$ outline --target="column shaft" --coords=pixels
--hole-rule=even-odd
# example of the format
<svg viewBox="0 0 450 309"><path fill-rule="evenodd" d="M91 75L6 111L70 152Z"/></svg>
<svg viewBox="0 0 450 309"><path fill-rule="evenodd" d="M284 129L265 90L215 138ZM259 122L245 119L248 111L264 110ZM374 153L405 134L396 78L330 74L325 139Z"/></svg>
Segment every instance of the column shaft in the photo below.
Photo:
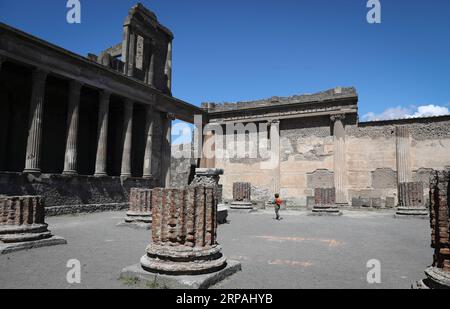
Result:
<svg viewBox="0 0 450 309"><path fill-rule="evenodd" d="M71 81L69 88L69 94L67 126L67 136L65 156L65 161L63 174L70 175L77 174L77 148L78 136L79 114L79 107L81 91L82 84L76 81Z"/></svg>
<svg viewBox="0 0 450 309"><path fill-rule="evenodd" d="M396 129L396 152L397 166L398 184L403 183L412 182L412 173L410 151L411 151L410 146L411 142L410 139L410 135L408 127L404 126L398 126Z"/></svg>
<svg viewBox="0 0 450 309"><path fill-rule="evenodd" d="M131 157L132 137L133 115L133 102L129 100L125 100L124 105L124 113L123 136L123 149L121 171L121 177L132 177L131 170Z"/></svg>
<svg viewBox="0 0 450 309"><path fill-rule="evenodd" d="M155 51L154 44L150 44L150 45L152 48L150 56L149 68L148 69L147 82L149 85L154 86L154 76L155 58Z"/></svg>
<svg viewBox="0 0 450 309"><path fill-rule="evenodd" d="M106 166L107 156L107 142L108 128L109 106L111 93L103 90L100 94L99 110L98 119L97 150L96 159L95 176L107 176Z"/></svg>
<svg viewBox="0 0 450 309"><path fill-rule="evenodd" d="M127 74L128 76L132 77L134 76L134 72L136 55L136 36L134 33L130 33L129 41L128 50Z"/></svg>
<svg viewBox="0 0 450 309"><path fill-rule="evenodd" d="M345 115L337 115L332 117L332 121L334 121L334 182L336 193L336 204L341 205L348 205L346 190L347 179L346 156L345 129L343 122Z"/></svg>
<svg viewBox="0 0 450 309"><path fill-rule="evenodd" d="M167 78L167 88L169 92L171 92L172 78L172 42L169 42L168 45L167 55L166 59L165 70L165 74Z"/></svg>
<svg viewBox="0 0 450 309"><path fill-rule="evenodd" d="M147 138L146 139L146 145L144 159L144 164L143 177L146 178L153 178L152 161L153 140L154 128L153 109L149 106L146 110L146 131L145 133Z"/></svg>
<svg viewBox="0 0 450 309"><path fill-rule="evenodd" d="M171 178L171 138L172 122L174 119L174 115L170 114L167 114L167 117L164 122L163 138L162 153L162 179L166 188L170 188Z"/></svg>
<svg viewBox="0 0 450 309"><path fill-rule="evenodd" d="M28 134L26 156L25 168L24 172L35 173L40 173L41 171L40 167L42 136L43 114L46 81L48 73L38 69L33 71L32 82L32 92L31 96L29 117Z"/></svg>
<svg viewBox="0 0 450 309"><path fill-rule="evenodd" d="M270 132L271 154L271 159L273 166L273 187L274 193L280 193L281 188L280 185L280 122L281 121L277 120L270 123Z"/></svg>

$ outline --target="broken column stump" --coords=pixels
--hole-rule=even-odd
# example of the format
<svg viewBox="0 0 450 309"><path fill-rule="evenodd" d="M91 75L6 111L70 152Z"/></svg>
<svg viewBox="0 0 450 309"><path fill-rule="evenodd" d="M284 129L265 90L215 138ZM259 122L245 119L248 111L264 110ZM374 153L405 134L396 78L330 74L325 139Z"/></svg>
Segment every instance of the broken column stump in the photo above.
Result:
<svg viewBox="0 0 450 309"><path fill-rule="evenodd" d="M446 289L450 289L450 240L449 236L450 232L450 207L449 203L450 175L450 171L438 171L430 177L430 213L431 217L430 224L432 232L431 235L432 240L431 245L434 250L433 263L425 272L427 278L416 283L416 288Z"/></svg>
<svg viewBox="0 0 450 309"><path fill-rule="evenodd" d="M398 209L395 216L397 218L422 218L427 219L429 215L428 211L424 205L424 190L422 182L407 182L405 183L399 183L398 188L398 193L399 204Z"/></svg>
<svg viewBox="0 0 450 309"><path fill-rule="evenodd" d="M127 226L135 228L150 229L152 221L152 215L151 211L152 205L151 196L152 192L150 189L132 188L130 191L130 204L129 209L123 222L122 222L117 225L122 226Z"/></svg>
<svg viewBox="0 0 450 309"><path fill-rule="evenodd" d="M223 224L227 223L228 211L228 207L224 204L222 204L223 187L219 183L220 179L220 175L224 174L224 169L206 168L196 168L195 171L195 175L193 180L190 186L213 186L216 190L217 197L218 203L218 212L217 219L219 224Z"/></svg>
<svg viewBox="0 0 450 309"><path fill-rule="evenodd" d="M65 239L54 235L48 230L48 226L45 222L45 210L44 199L40 196L0 196L0 254L5 254L21 250L63 244L67 243Z"/></svg>
<svg viewBox="0 0 450 309"><path fill-rule="evenodd" d="M312 211L309 215L324 216L341 216L342 212L336 204L336 199L335 188L316 188L315 191L315 198L314 196L315 202Z"/></svg>
<svg viewBox="0 0 450 309"><path fill-rule="evenodd" d="M217 242L217 192L214 186L190 186L185 188L171 189L156 188L152 190L152 235L151 242L139 264L126 268L122 272L122 279L131 279L137 282L149 283L153 286L172 288L207 288L228 276L240 270L242 266L237 262L228 260L222 253L222 248Z"/></svg>
<svg viewBox="0 0 450 309"><path fill-rule="evenodd" d="M251 201L251 183L243 182L239 182L237 183L233 183L233 202L231 202L231 204L230 208L233 210L241 210L252 211L253 209L253 205Z"/></svg>

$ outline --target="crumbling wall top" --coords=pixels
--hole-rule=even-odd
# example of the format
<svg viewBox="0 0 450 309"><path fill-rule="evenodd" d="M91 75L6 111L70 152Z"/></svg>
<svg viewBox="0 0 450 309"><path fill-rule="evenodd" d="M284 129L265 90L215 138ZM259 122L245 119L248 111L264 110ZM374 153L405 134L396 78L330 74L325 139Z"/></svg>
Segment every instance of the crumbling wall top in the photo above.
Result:
<svg viewBox="0 0 450 309"><path fill-rule="evenodd" d="M288 97L273 97L271 98L253 101L230 103L231 102L219 103L214 103L208 102L202 103L202 108L211 113L229 111L240 110L269 107L280 105L321 102L326 101L344 99L358 99L358 95L356 89L353 87L338 87L313 94L296 95Z"/></svg>

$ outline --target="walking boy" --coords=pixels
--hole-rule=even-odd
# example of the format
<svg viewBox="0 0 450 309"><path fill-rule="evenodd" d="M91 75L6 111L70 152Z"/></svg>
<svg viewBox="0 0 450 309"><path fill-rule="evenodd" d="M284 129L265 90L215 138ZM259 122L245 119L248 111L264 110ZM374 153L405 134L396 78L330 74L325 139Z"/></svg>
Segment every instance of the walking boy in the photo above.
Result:
<svg viewBox="0 0 450 309"><path fill-rule="evenodd" d="M276 220L280 220L279 212L282 204L282 201L278 193L276 194L275 195L275 202L274 200L275 208Z"/></svg>

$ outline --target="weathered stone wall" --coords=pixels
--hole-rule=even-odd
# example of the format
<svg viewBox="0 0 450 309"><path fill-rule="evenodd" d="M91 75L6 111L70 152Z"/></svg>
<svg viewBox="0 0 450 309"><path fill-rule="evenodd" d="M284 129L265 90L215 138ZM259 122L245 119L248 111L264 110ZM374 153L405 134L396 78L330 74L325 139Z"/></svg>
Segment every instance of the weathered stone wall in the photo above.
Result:
<svg viewBox="0 0 450 309"><path fill-rule="evenodd" d="M182 153L187 150L189 152L191 148L191 144L180 144L178 145L172 145L171 171L171 186L175 188L179 187L183 187L189 185L194 178L196 165L194 160L182 156Z"/></svg>
<svg viewBox="0 0 450 309"><path fill-rule="evenodd" d="M396 139L396 126L402 125L408 127L410 134L410 156L413 182L423 182L423 200L425 206L428 202L429 177L433 170L438 170L450 165L450 117L431 118L362 123L357 124L356 119L345 119L346 131L346 158L348 203L357 207L388 208L398 206ZM234 182L252 182L252 200L257 201L267 201L273 198L275 180L279 177L281 195L289 207L299 207L312 206L314 202L314 189L319 188L334 188L334 173L333 169L334 151L332 124L329 117L318 117L287 120L281 120L280 127L281 132L279 169L262 169L261 159L216 159L216 167L225 171L221 181L224 187L224 200L232 201L232 187Z"/></svg>
<svg viewBox="0 0 450 309"><path fill-rule="evenodd" d="M45 197L45 206L52 209L55 214L69 213L71 208L74 212L85 211L89 211L89 208L100 210L114 209L113 205L117 205L119 209L127 206L129 202L129 193L131 188L151 188L155 186L153 181L140 178L131 178L123 181L118 177L104 177L100 178L92 176L68 176L43 174L39 177L18 173L2 173L0 175L0 190L1 194L9 196L39 195ZM59 207L62 212L57 212Z"/></svg>

